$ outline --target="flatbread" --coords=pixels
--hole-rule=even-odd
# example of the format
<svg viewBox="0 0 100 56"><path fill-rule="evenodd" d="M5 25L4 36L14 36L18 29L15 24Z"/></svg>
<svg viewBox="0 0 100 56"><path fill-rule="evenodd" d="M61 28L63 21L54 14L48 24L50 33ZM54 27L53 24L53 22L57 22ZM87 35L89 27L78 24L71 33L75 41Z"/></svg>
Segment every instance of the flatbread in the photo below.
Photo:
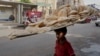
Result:
<svg viewBox="0 0 100 56"><path fill-rule="evenodd" d="M63 27L67 27L76 23L82 21L86 19L86 17L90 16L96 13L94 9L90 7L86 6L77 6L79 7L72 6L68 6L64 5L54 11L51 15L45 17L42 21L34 23L31 23L26 27L27 28L22 31L22 30L17 31L19 30L16 31L16 30L11 34L9 36L10 39L12 39L16 38L20 36L33 35L42 33L55 30L56 29L62 28ZM18 33L19 32L21 33Z"/></svg>

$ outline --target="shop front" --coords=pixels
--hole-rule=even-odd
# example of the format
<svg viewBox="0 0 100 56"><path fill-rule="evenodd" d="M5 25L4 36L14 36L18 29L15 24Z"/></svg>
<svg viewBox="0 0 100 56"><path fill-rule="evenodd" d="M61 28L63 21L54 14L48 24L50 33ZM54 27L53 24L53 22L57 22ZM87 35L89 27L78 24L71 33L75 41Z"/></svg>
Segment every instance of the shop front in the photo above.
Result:
<svg viewBox="0 0 100 56"><path fill-rule="evenodd" d="M20 23L22 23L24 19L23 12L25 12L25 11L30 9L33 5L34 7L34 4L24 3L18 2L14 2L4 1L0 1L0 21L9 21L9 18L11 14L12 16L13 14L14 18L13 22Z"/></svg>

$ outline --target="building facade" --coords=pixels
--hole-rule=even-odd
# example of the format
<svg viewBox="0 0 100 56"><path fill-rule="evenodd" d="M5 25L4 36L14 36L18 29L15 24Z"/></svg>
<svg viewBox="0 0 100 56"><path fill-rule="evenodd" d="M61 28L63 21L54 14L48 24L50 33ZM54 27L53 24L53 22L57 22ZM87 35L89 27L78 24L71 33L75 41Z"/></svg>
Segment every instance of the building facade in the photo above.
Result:
<svg viewBox="0 0 100 56"><path fill-rule="evenodd" d="M84 4L83 0L58 0L57 3L57 7L58 7L65 4L78 6L79 5L84 5Z"/></svg>
<svg viewBox="0 0 100 56"><path fill-rule="evenodd" d="M57 9L57 7L58 7L65 4L73 5L77 5L75 6L80 5L84 5L83 0L30 0L31 2L37 5L38 5L38 10L43 11L41 10L46 10L47 13L50 9L53 10Z"/></svg>
<svg viewBox="0 0 100 56"><path fill-rule="evenodd" d="M78 5L84 5L83 1L81 0L30 0L31 3L21 3L20 0L0 0L0 19L8 19L11 14L13 14L14 15L16 19L15 22L21 23L21 21L22 23L24 19L23 15L23 11L24 12L32 7L32 6L37 5L38 6L38 10L41 11L45 12L48 16L52 11L53 10L58 9L56 8L62 5L66 4L75 5L73 4Z"/></svg>
<svg viewBox="0 0 100 56"><path fill-rule="evenodd" d="M50 13L50 11L55 10L57 7L57 0L31 0L32 3L37 5L38 6L38 10L44 12L46 12L46 14Z"/></svg>
<svg viewBox="0 0 100 56"><path fill-rule="evenodd" d="M34 4L28 3L21 3L20 0L0 0L0 20L3 19L3 20L8 19L9 19L10 14L11 15L14 15L15 17L15 21L13 22L22 23L24 19L23 14L24 11L30 9L33 5L34 7Z"/></svg>

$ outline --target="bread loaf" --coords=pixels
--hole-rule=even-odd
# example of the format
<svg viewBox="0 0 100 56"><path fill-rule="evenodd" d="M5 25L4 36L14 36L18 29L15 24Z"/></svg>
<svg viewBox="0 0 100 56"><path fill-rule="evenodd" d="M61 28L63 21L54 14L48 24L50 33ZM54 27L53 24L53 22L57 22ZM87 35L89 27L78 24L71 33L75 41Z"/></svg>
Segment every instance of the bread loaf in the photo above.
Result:
<svg viewBox="0 0 100 56"><path fill-rule="evenodd" d="M69 26L76 23L76 22L80 21L84 19L87 19L85 18L94 14L96 14L96 10L95 9L88 6L76 6L72 5L74 6L66 5L64 5L55 10L54 11L51 15L44 17L44 19L42 21L34 23L30 23L26 28L24 31L18 31L21 33L17 33L19 32L15 30L12 35L11 33L10 35L11 39L13 36L25 35L24 34L26 35L27 34L33 34L46 32L52 30L63 27Z"/></svg>

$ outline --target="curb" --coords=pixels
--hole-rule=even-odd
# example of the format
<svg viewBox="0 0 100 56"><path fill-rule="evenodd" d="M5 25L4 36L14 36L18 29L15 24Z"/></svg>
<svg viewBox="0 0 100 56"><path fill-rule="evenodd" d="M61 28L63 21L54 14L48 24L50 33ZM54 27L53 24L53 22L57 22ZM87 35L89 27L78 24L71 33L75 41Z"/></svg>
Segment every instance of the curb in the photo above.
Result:
<svg viewBox="0 0 100 56"><path fill-rule="evenodd" d="M5 29L11 29L17 27L15 26L0 26L0 30Z"/></svg>
<svg viewBox="0 0 100 56"><path fill-rule="evenodd" d="M0 30L5 29L12 29L19 28L23 28L23 30L26 26L22 24L18 25L6 25L0 24Z"/></svg>

